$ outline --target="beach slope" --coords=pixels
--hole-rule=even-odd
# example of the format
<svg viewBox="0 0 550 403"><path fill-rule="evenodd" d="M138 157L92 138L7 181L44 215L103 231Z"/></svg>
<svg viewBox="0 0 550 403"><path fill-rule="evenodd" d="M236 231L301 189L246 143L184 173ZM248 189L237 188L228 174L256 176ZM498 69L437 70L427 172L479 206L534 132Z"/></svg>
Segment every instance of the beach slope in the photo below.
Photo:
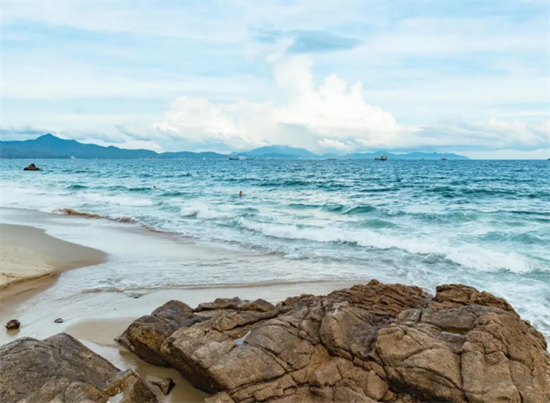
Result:
<svg viewBox="0 0 550 403"><path fill-rule="evenodd" d="M0 288L3 294L14 291L14 285L42 278L55 276L64 271L76 268L98 264L106 261L107 255L101 251L57 239L47 234L43 230L27 226L6 224L0 224Z"/></svg>

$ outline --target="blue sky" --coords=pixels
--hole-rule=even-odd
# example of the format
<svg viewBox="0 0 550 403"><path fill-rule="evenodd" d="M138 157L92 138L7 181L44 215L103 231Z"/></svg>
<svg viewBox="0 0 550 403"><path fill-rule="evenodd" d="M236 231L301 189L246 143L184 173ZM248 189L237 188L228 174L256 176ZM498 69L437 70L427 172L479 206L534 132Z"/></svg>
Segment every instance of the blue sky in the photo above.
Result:
<svg viewBox="0 0 550 403"><path fill-rule="evenodd" d="M273 143L307 148L318 153L381 150L430 150L461 153L476 158L546 158L548 154L549 66L549 10L547 1L438 1L248 1L114 2L2 1L2 139L27 139L45 131L86 142L160 150L244 150Z"/></svg>

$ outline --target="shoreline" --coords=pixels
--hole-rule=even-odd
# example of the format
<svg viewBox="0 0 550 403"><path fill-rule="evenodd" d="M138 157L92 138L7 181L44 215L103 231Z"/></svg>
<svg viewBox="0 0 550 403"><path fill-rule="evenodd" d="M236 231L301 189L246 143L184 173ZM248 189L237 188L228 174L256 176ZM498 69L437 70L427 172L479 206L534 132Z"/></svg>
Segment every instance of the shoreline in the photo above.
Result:
<svg viewBox="0 0 550 403"><path fill-rule="evenodd" d="M3 259L17 251L17 243L41 250L52 248L59 253L52 258L40 253L41 260L34 260L47 272L34 279L26 278L1 290L0 311L2 326L10 319L19 319L22 327L14 332L0 331L0 346L23 337L30 337L41 340L62 332L68 333L122 370L133 369L143 378L149 375L173 378L177 386L167 397L158 396L163 403L202 402L208 395L194 388L173 369L157 367L144 362L114 341L130 323L168 301L175 299L194 306L220 297L250 299L262 298L275 303L288 297L308 293L321 294L356 284L358 280L340 281L328 281L228 284L165 287L154 289L146 287L142 290L82 289L82 285L103 276L124 275L117 273L121 265L135 262L148 256L152 262L161 257L167 259L165 264L180 264L195 260L207 265L234 260L237 255L243 259L263 259L263 255L251 251L217 250L194 241L163 234L158 234L123 223L65 215L41 213L30 211L1 209L2 251ZM25 258L32 258L33 254L20 254L21 265ZM63 323L55 323L56 318L63 318Z"/></svg>
<svg viewBox="0 0 550 403"><path fill-rule="evenodd" d="M269 256L255 251L226 249L191 239L155 233L131 224L73 216L21 210L0 209L0 228L17 229L54 243L59 247L73 250L64 261L59 258L49 261L57 262L60 271L58 276L45 276L11 285L19 290L6 299L4 290L0 299L0 315L3 325L10 319L20 319L21 328L14 332L0 331L0 346L23 337L30 337L40 340L65 332L79 340L94 352L107 359L122 370L133 369L143 378L149 375L172 378L177 385L167 397L158 396L161 403L203 402L207 394L196 389L173 369L157 367L146 363L114 341L137 318L149 314L158 307L171 300L179 300L194 308L199 304L220 298L263 299L274 304L287 298L303 294L326 295L335 290L367 283L375 277L389 283L383 272L371 277L337 278L311 281L289 278L285 281L260 282L261 276L247 277L231 277L231 273L243 270L238 264L230 267L236 261L252 265L258 274L267 269L267 263L278 267L292 264L276 256ZM102 255L103 260L87 261L93 264L70 270L71 265L84 262L81 251ZM23 244L40 246L21 236L10 239L11 245ZM163 275L173 283L155 288L153 280ZM216 278L220 266L230 273L228 277ZM227 283L227 279L249 279L248 283ZM191 273L206 281L195 285ZM3 232L3 246L8 232ZM57 318L63 319L63 323L54 323ZM20 258L33 256L24 254Z"/></svg>

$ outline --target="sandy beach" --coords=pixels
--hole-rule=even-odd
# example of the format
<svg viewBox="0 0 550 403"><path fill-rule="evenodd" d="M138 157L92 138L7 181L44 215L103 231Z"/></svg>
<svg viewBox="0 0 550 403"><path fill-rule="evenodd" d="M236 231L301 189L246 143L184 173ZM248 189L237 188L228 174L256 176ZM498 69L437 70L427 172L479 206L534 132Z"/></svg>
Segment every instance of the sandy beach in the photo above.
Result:
<svg viewBox="0 0 550 403"><path fill-rule="evenodd" d="M219 298L264 299L274 304L288 297L306 294L325 295L334 290L367 283L375 277L389 283L393 280L386 278L382 272L373 273L372 277L343 279L339 278L329 281L257 281L262 273L272 270L288 270L289 262L277 255L251 250L245 250L162 233L153 232L133 223L122 223L109 220L2 208L0 212L0 228L2 232L2 273L17 276L17 283L4 285L0 301L0 316L2 327L0 334L0 346L25 336L41 340L62 332L69 334L122 370L133 369L144 379L149 375L172 378L176 385L168 396L163 396L158 389L154 391L160 403L203 402L208 395L195 388L174 369L153 366L143 361L115 341L133 321L171 300L179 300L193 307ZM18 319L22 326L16 331L6 331L3 327L9 319ZM250 273L249 283L242 283L243 273Z"/></svg>
<svg viewBox="0 0 550 403"><path fill-rule="evenodd" d="M179 266L199 261L206 265L226 264L237 259L236 250L211 250L208 246L196 242L155 233L131 225L99 220L2 208L2 274L6 280L1 291L0 312L2 326L10 319L15 318L21 321L21 328L14 332L1 331L0 344L4 344L21 337L46 338L63 331L77 338L92 350L108 359L121 369L134 369L144 378L150 374L172 378L177 386L168 397L157 395L161 402L202 402L207 395L193 387L174 370L148 365L114 341L134 319L149 313L169 300L181 300L193 307L219 297L238 297L245 299L263 298L273 303L304 292L320 294L352 285L351 281L246 285L242 284L206 287L146 288L147 278L143 288L98 287L93 289L94 284L109 283L116 275L125 276L124 268L128 267L138 275L134 269L138 261L148 267L161 259L166 267ZM242 259L255 259L269 265L270 257L239 251ZM168 268L168 274L178 281L178 275ZM63 318L63 323L55 323L56 318Z"/></svg>

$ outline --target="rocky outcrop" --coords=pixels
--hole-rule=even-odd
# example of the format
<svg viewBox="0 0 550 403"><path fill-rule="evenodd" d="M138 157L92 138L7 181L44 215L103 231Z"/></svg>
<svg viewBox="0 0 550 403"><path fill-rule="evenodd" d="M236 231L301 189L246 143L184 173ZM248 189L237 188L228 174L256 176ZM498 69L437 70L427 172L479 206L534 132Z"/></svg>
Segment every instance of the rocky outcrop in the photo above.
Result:
<svg viewBox="0 0 550 403"><path fill-rule="evenodd" d="M106 402L113 396L117 396L119 402L128 403L157 403L156 397L133 371L122 373L108 361L93 352L71 336L62 333L41 341L30 338L21 338L0 348L0 402L5 403L87 403Z"/></svg>
<svg viewBox="0 0 550 403"><path fill-rule="evenodd" d="M24 171L38 171L41 169L39 168L33 163L30 164L30 165L24 168Z"/></svg>
<svg viewBox="0 0 550 403"><path fill-rule="evenodd" d="M460 403L527 402L550 403L550 356L543 336L520 317L506 301L463 285L438 286L435 297L418 288L399 285L383 285L374 280L368 284L334 292L326 296L304 295L288 299L274 306L262 300L251 302L234 299L219 299L192 310L184 304L172 301L132 324L119 340L146 361L172 366L197 387L211 394L209 403L296 402L452 402Z"/></svg>

